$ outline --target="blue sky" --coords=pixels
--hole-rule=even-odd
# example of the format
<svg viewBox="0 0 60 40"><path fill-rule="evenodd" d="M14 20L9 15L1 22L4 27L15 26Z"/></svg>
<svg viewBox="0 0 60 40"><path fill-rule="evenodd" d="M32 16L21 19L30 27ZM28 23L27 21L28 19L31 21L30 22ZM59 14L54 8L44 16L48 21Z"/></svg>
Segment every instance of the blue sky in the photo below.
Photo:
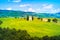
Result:
<svg viewBox="0 0 60 40"><path fill-rule="evenodd" d="M29 12L27 11L31 12L35 12L46 13L53 13L60 12L60 0L0 0L0 9L5 10L19 10Z"/></svg>

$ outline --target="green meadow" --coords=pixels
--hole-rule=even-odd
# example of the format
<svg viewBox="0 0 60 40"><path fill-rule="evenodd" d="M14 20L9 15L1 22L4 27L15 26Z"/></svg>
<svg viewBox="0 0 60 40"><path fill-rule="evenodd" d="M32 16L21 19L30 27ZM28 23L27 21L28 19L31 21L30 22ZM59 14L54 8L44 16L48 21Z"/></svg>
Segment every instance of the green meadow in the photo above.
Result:
<svg viewBox="0 0 60 40"><path fill-rule="evenodd" d="M2 20L3 22L0 26L0 27L4 28L8 28L12 29L15 28L16 30L21 29L22 30L26 30L32 37L37 36L38 37L42 37L48 35L49 36L53 36L58 35L56 36L60 35L60 19L56 18L58 19L58 23L50 22L44 22L36 19L32 21L28 21L24 19L18 18L0 18L1 22Z"/></svg>

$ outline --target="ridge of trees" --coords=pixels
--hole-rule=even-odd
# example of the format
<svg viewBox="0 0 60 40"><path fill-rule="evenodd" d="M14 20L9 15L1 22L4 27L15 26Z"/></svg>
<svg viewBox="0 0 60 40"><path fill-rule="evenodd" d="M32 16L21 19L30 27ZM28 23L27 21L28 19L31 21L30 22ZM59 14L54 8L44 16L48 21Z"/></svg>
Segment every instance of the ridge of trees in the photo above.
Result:
<svg viewBox="0 0 60 40"><path fill-rule="evenodd" d="M14 29L5 28L1 28L0 26L0 40L60 40L60 36L54 36L48 37L50 36L45 36L41 38L37 37L32 37L28 34L26 30L17 30L13 28Z"/></svg>

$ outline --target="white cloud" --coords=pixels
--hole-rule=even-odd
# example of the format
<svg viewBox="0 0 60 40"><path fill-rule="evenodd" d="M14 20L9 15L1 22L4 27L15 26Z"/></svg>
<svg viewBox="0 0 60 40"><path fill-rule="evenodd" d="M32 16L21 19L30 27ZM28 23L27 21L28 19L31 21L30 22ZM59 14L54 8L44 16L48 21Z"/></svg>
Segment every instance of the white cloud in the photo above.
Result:
<svg viewBox="0 0 60 40"><path fill-rule="evenodd" d="M33 8L31 7L27 9L24 10L27 11L32 12L36 12L45 13L43 12L47 13L51 13L59 11L55 9L54 8L53 6L55 5L52 4L47 5L49 4L45 4L40 6L42 6L42 8ZM20 7L26 7L30 5L28 5L20 5Z"/></svg>
<svg viewBox="0 0 60 40"><path fill-rule="evenodd" d="M32 8L28 8L28 9L23 10L26 12L37 12Z"/></svg>
<svg viewBox="0 0 60 40"><path fill-rule="evenodd" d="M53 4L43 4L41 10L41 12L50 13L55 13L60 11L60 9L56 9Z"/></svg>
<svg viewBox="0 0 60 40"><path fill-rule="evenodd" d="M31 12L36 12L33 8L29 8L28 11Z"/></svg>
<svg viewBox="0 0 60 40"><path fill-rule="evenodd" d="M51 5L45 5L41 8L33 8L31 7L27 9L25 9L25 12L32 12L43 13L55 13L60 12L60 9L59 8L55 8L54 5L50 4Z"/></svg>
<svg viewBox="0 0 60 40"><path fill-rule="evenodd" d="M21 0L8 0L8 2L21 2Z"/></svg>
<svg viewBox="0 0 60 40"><path fill-rule="evenodd" d="M14 0L16 1L12 1L15 2L21 2L21 0Z"/></svg>
<svg viewBox="0 0 60 40"><path fill-rule="evenodd" d="M51 13L55 13L60 12L60 9L53 9L52 8Z"/></svg>
<svg viewBox="0 0 60 40"><path fill-rule="evenodd" d="M12 8L6 8L6 10L12 10Z"/></svg>
<svg viewBox="0 0 60 40"><path fill-rule="evenodd" d="M59 7L57 10L60 12L60 11Z"/></svg>
<svg viewBox="0 0 60 40"><path fill-rule="evenodd" d="M38 11L40 11L40 7L39 9L35 9Z"/></svg>
<svg viewBox="0 0 60 40"><path fill-rule="evenodd" d="M46 5L48 4L43 4L43 9L52 9L53 7L53 5L52 4Z"/></svg>
<svg viewBox="0 0 60 40"><path fill-rule="evenodd" d="M40 11L40 9L35 9L30 7L30 8L23 10L26 12L35 12L39 13Z"/></svg>
<svg viewBox="0 0 60 40"><path fill-rule="evenodd" d="M55 13L60 12L60 8L55 8L53 4L42 4L40 8L34 8L32 5L28 4L23 4L18 7L22 7L20 8L26 12L36 12L40 13L38 12L43 13Z"/></svg>
<svg viewBox="0 0 60 40"><path fill-rule="evenodd" d="M27 7L31 5L29 4L21 4L23 5L19 5L19 7Z"/></svg>
<svg viewBox="0 0 60 40"><path fill-rule="evenodd" d="M29 11L25 10L23 11L27 12Z"/></svg>

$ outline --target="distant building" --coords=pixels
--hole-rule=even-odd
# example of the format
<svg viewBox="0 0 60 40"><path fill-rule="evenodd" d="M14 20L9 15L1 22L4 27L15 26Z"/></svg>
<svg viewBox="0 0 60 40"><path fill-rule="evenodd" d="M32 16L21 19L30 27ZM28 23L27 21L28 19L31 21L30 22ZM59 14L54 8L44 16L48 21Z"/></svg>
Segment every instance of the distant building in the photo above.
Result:
<svg viewBox="0 0 60 40"><path fill-rule="evenodd" d="M29 16L29 21L32 21L32 16Z"/></svg>
<svg viewBox="0 0 60 40"><path fill-rule="evenodd" d="M47 18L43 18L42 21L47 22L49 20Z"/></svg>
<svg viewBox="0 0 60 40"><path fill-rule="evenodd" d="M27 21L32 21L33 20L33 16L27 16Z"/></svg>

